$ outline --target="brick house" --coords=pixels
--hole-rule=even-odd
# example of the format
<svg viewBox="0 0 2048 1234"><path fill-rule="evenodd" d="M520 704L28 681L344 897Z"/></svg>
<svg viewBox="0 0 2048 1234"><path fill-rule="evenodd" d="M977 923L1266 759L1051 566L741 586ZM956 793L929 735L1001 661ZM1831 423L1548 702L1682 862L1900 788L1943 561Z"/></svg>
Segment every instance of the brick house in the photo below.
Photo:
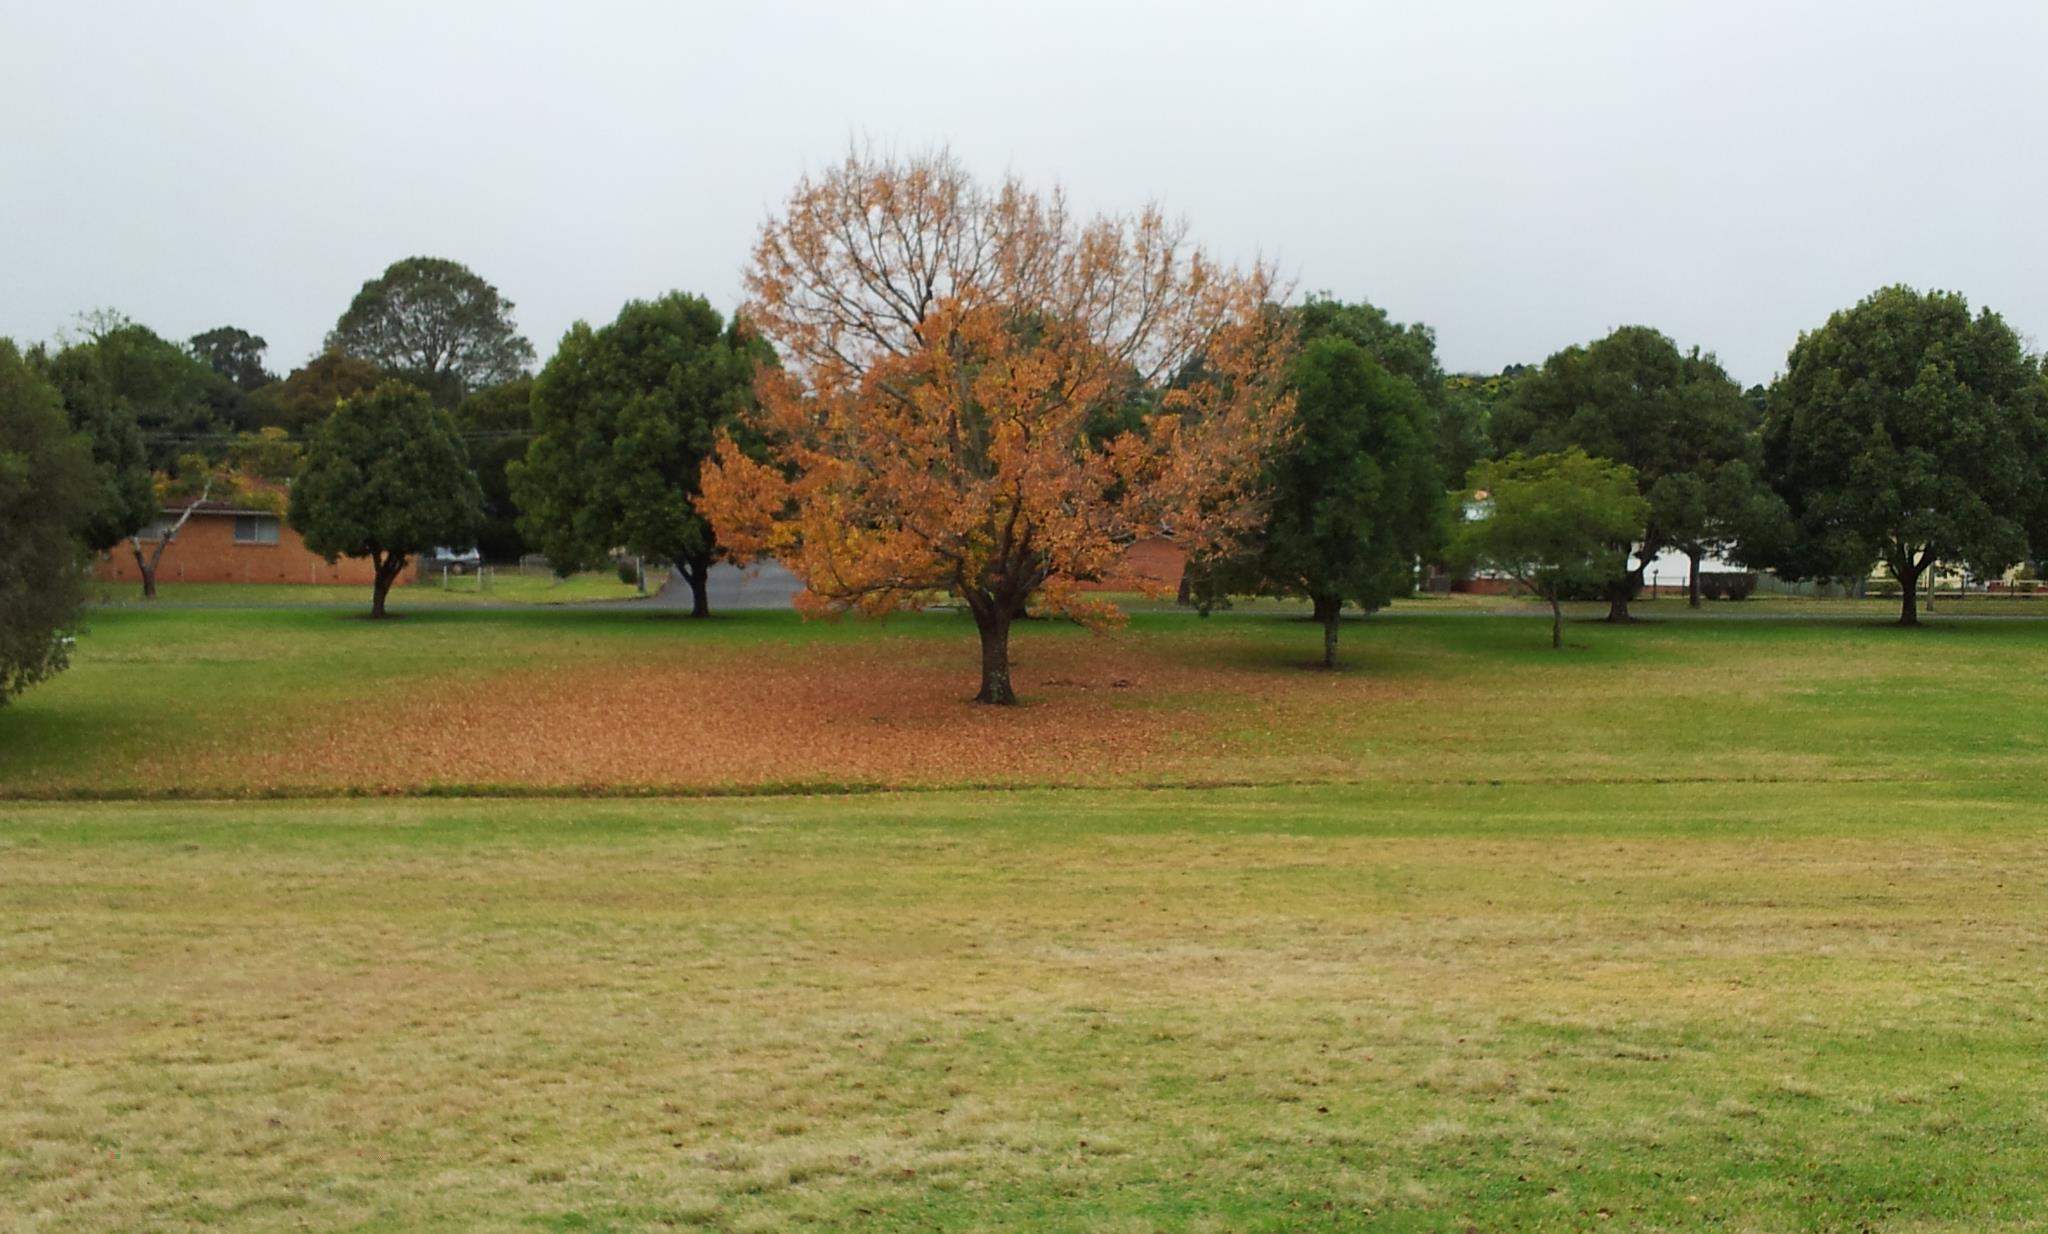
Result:
<svg viewBox="0 0 2048 1234"><path fill-rule="evenodd" d="M1139 540L1126 548L1115 571L1104 579L1080 584L1078 590L1128 592L1141 590L1148 585L1172 593L1179 586L1186 564L1186 551L1170 539L1157 536Z"/></svg>
<svg viewBox="0 0 2048 1234"><path fill-rule="evenodd" d="M307 549L301 536L273 510L214 500L200 502L164 553L157 571L157 582L327 583L365 585L373 583L374 570L368 559L343 557L333 564ZM125 542L100 555L93 568L96 580L141 582L131 547ZM140 535L145 553L154 551L156 540L194 503L187 501L167 502L155 525Z"/></svg>

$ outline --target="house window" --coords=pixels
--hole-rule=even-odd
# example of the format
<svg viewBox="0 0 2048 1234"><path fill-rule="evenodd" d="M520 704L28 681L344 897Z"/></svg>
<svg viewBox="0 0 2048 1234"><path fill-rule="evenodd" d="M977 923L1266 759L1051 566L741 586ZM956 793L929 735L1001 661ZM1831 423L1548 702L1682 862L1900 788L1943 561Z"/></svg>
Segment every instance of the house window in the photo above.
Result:
<svg viewBox="0 0 2048 1234"><path fill-rule="evenodd" d="M234 539L237 544L275 545L279 540L279 522L276 517L264 515L237 515L235 519Z"/></svg>

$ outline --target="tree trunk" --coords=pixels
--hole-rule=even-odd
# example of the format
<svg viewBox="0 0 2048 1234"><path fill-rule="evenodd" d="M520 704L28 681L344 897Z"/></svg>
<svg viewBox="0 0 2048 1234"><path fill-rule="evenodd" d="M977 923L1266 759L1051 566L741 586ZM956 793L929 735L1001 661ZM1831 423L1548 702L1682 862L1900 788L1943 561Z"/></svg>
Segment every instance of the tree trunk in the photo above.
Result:
<svg viewBox="0 0 2048 1234"><path fill-rule="evenodd" d="M1894 565L1902 588L1902 610L1898 625L1905 627L1919 626L1918 605L1919 598L1918 591L1922 566L1912 563L1909 559L1904 565Z"/></svg>
<svg viewBox="0 0 2048 1234"><path fill-rule="evenodd" d="M1688 551L1689 573L1688 607L1692 609L1701 608L1701 588L1700 573L1703 554L1698 550Z"/></svg>
<svg viewBox="0 0 2048 1234"><path fill-rule="evenodd" d="M979 631L981 646L981 686L974 702L995 705L1013 705L1018 701L1012 684L1009 654L1010 606L998 599L970 602Z"/></svg>
<svg viewBox="0 0 2048 1234"><path fill-rule="evenodd" d="M131 539L130 543L142 585L142 599L153 600L157 596L156 579L156 562L149 559L144 553L139 542Z"/></svg>
<svg viewBox="0 0 2048 1234"><path fill-rule="evenodd" d="M389 590L406 563L407 555L395 552L383 555L371 554L375 573L373 584L373 603L370 616L376 620L387 617L386 602Z"/></svg>
<svg viewBox="0 0 2048 1234"><path fill-rule="evenodd" d="M1561 637L1562 615L1561 604L1554 591L1550 599L1553 616L1552 641L1553 649L1560 649L1562 645Z"/></svg>
<svg viewBox="0 0 2048 1234"><path fill-rule="evenodd" d="M1610 607L1606 620L1611 623L1628 623L1634 620L1629 610L1630 601L1640 586L1640 581L1647 563L1632 570L1626 567L1630 555L1625 549L1623 559L1623 570L1619 575L1610 579L1607 585L1607 590Z"/></svg>
<svg viewBox="0 0 2048 1234"><path fill-rule="evenodd" d="M1326 669L1335 669L1342 605L1341 597L1315 596L1313 600L1315 618L1323 627L1323 657L1322 666Z"/></svg>
<svg viewBox="0 0 2048 1234"><path fill-rule="evenodd" d="M708 572L710 561L708 555L677 563L683 572L684 578L692 593L692 604L690 616L694 619L708 618L710 611L708 601Z"/></svg>

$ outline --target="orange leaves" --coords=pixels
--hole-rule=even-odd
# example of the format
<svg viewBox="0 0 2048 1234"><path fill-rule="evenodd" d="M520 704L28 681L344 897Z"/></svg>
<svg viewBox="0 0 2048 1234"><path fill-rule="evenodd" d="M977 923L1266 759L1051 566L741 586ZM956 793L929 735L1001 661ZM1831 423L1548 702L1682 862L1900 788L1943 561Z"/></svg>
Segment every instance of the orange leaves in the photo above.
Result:
<svg viewBox="0 0 2048 1234"><path fill-rule="evenodd" d="M1041 607L1096 624L1106 619L1101 601L1080 599L1072 586L1111 569L1122 546L1164 527L1195 545L1221 544L1258 521L1249 496L1265 449L1285 431L1284 369L1292 343L1267 270L1241 273L1214 265L1158 209L1075 222L1060 193L1036 194L1013 179L987 190L944 153L897 161L854 154L826 175L799 183L782 217L765 226L748 279L747 318L779 346L788 367L762 376L757 427L773 455L766 467L724 447L705 471L705 507L722 540L749 552L773 551L804 579L818 607L875 610L916 603L936 588L1010 607L1037 593Z"/></svg>
<svg viewBox="0 0 2048 1234"><path fill-rule="evenodd" d="M719 540L733 559L744 564L777 551L778 513L789 504L789 486L781 474L746 457L729 438L719 441L715 460L703 468L698 509L719 528Z"/></svg>

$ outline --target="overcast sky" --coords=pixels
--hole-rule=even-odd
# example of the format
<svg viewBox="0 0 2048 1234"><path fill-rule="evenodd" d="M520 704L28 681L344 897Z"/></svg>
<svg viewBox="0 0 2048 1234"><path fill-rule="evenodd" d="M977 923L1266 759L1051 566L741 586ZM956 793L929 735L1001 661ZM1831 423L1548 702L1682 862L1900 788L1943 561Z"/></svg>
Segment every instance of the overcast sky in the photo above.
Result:
<svg viewBox="0 0 2048 1234"><path fill-rule="evenodd" d="M174 338L228 323L265 335L280 373L305 360L361 283L397 258L421 253L461 260L501 288L544 358L573 319L608 320L625 300L681 287L732 308L751 237L800 173L832 161L856 134L904 150L945 142L976 171L1064 184L1080 206L1123 210L1157 198L1221 256L1274 258L1299 288L1364 298L1435 328L1449 368L1490 371L1637 322L1717 352L1741 381L1768 380L1799 331L1886 282L1949 287L2002 312L2032 342L2048 336L2041 219L2048 192L2048 3L1933 3L1267 3L619 4L411 3L94 4L68 0L1 0L0 335L48 339L91 306L112 306Z"/></svg>

